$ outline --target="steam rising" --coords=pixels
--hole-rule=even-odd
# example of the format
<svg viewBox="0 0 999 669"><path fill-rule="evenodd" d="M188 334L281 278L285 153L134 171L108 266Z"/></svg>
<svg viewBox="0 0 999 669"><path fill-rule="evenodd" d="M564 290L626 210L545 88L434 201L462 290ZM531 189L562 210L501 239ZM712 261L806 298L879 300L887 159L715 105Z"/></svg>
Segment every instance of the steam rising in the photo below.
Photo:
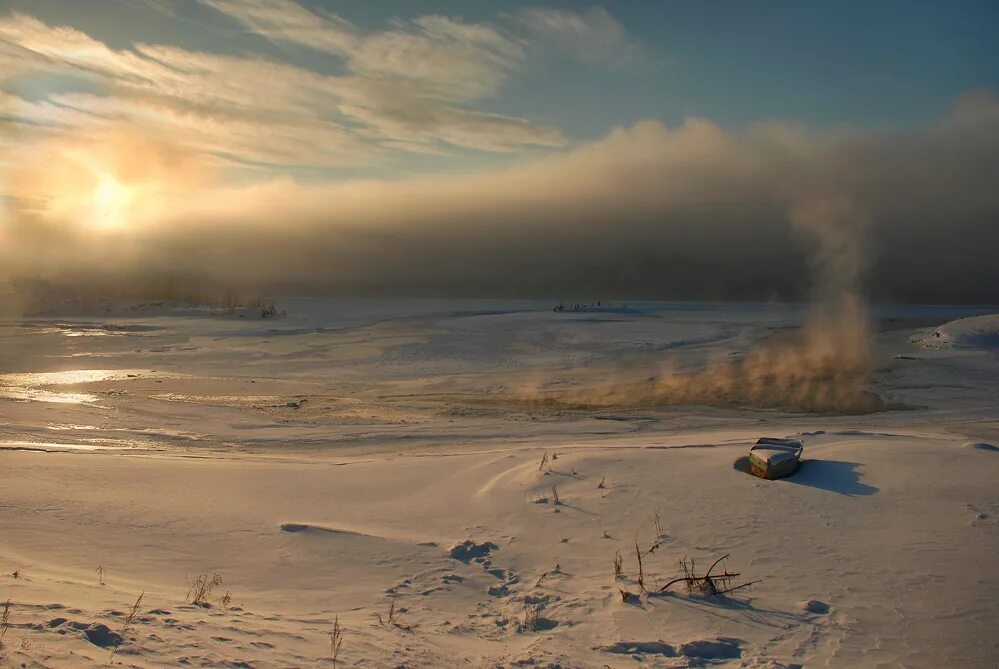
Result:
<svg viewBox="0 0 999 669"><path fill-rule="evenodd" d="M822 412L872 412L886 407L880 397L866 390L870 369L870 331L867 307L860 293L861 276L866 264L864 237L866 219L847 198L839 197L808 200L794 206L789 214L793 227L805 234L812 245L815 299L808 320L797 337L789 341L759 343L742 360L713 363L700 372L683 374L666 371L644 382L616 384L556 393L529 393L532 402L583 407L673 405L739 405Z"/></svg>

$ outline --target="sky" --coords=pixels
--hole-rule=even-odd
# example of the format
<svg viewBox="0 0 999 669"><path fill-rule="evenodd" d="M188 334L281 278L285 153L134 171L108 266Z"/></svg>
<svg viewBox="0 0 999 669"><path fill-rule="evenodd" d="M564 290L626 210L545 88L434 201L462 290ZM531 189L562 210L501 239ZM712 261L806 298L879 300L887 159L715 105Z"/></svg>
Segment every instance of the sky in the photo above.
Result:
<svg viewBox="0 0 999 669"><path fill-rule="evenodd" d="M814 288L814 269L839 233L850 234L864 289L881 300L999 303L999 275L985 249L998 240L994 174L999 173L999 6L992 2L604 2L244 0L0 0L0 255L12 277L91 276L107 283L186 281L283 289L388 294L603 295L745 299L800 298ZM827 223L837 235L796 224L802 209L836 212Z"/></svg>

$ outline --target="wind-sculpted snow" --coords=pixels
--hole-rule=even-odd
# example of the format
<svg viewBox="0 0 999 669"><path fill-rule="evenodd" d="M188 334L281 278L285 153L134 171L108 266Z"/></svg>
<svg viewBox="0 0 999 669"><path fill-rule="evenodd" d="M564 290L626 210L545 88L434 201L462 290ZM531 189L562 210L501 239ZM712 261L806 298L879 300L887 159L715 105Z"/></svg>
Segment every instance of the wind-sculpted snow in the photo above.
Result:
<svg viewBox="0 0 999 669"><path fill-rule="evenodd" d="M990 314L955 320L935 328L913 336L912 342L922 347L930 349L953 348L978 349L999 349L999 314Z"/></svg>

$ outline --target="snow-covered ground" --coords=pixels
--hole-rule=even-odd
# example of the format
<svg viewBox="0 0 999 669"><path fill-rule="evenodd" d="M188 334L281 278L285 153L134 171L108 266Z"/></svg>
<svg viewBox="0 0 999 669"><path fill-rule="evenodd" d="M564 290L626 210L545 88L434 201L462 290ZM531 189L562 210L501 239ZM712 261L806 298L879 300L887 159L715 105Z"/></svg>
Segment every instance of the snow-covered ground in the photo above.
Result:
<svg viewBox="0 0 999 669"><path fill-rule="evenodd" d="M280 318L209 314L158 306L0 320L0 603L10 601L0 649L0 666L81 667L112 663L126 666L331 667L330 636L336 618L345 630L337 667L501 666L992 667L999 659L999 579L992 564L999 548L999 402L998 319L980 308L878 308L869 386L892 410L861 415L807 414L789 407L646 405L580 407L532 402L524 398L702 368L742 358L754 345L792 335L809 313L803 306L629 302L555 313L549 301L279 300ZM754 438L765 435L803 438L806 462L793 478L769 483L747 475L740 464ZM635 544L641 553L644 590L653 591L680 573L679 559L693 559L698 573L724 554L733 585L756 583L723 595L703 595L673 585L665 594L642 593ZM223 579L201 606L191 604L190 582L219 573ZM141 592L136 616L125 620Z"/></svg>

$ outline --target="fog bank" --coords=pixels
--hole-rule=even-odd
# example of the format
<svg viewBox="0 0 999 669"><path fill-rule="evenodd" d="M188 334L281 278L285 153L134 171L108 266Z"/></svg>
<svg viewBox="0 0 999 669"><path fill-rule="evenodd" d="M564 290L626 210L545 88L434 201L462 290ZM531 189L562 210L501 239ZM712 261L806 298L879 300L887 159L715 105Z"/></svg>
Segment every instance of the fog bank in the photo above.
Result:
<svg viewBox="0 0 999 669"><path fill-rule="evenodd" d="M842 198L865 217L865 263L853 268L838 267L860 291L882 300L962 303L999 303L999 271L992 255L999 246L999 196L993 178L999 171L999 101L990 93L974 93L957 101L950 114L935 125L907 130L811 129L779 121L730 131L698 117L672 128L650 120L614 130L600 141L503 170L391 180L360 180L307 184L281 179L237 186L155 142L155 168L134 168L153 175L136 188L120 229L93 230L74 209L39 206L39 194L24 184L54 183L44 177L67 173L59 159L29 161L5 175L6 207L0 211L0 260L9 276L44 279L103 290L163 291L165 286L293 293L486 296L808 299L816 290L811 256L816 235L798 209L828 198ZM839 237L841 222L821 234L825 248L849 242ZM29 154L33 147L14 142L14 149ZM131 149L129 157L148 155Z"/></svg>

